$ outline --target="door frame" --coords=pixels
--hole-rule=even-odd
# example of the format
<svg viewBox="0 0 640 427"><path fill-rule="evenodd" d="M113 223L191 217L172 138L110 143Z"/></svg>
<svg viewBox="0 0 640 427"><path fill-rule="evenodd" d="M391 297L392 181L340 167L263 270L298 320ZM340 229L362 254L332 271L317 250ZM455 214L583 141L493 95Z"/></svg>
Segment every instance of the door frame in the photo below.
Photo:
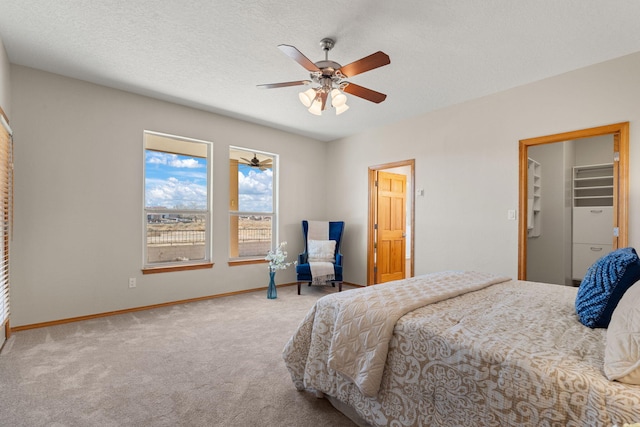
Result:
<svg viewBox="0 0 640 427"><path fill-rule="evenodd" d="M527 163L528 157L528 147L537 145L554 143L605 135L614 135L614 153L617 145L619 160L614 162L614 186L617 190L614 194L613 212L614 220L613 226L617 226L619 230L619 235L614 243L614 249L628 246L629 170L629 121L614 124L521 140L519 142L519 209L518 276L518 280L526 280L527 236L528 211L527 207L528 171Z"/></svg>
<svg viewBox="0 0 640 427"><path fill-rule="evenodd" d="M411 197L411 228L410 237L411 241L410 250L410 277L414 277L414 273L415 221L415 159L406 160L371 166L368 169L368 208L367 247L367 286L375 284L374 263L375 226L376 222L376 206L377 202L376 179L377 171L406 166L410 166L410 185L406 187L408 193L407 197Z"/></svg>

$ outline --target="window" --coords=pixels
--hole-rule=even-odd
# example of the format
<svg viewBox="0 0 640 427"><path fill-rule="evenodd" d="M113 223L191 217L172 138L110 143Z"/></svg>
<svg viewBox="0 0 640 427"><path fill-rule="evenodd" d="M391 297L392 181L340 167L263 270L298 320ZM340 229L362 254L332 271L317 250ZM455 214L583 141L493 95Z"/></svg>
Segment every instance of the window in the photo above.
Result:
<svg viewBox="0 0 640 427"><path fill-rule="evenodd" d="M230 198L229 202L230 222L230 242L229 255L231 261L263 260L267 253L272 247L277 233L275 183L277 160L276 155L238 147L230 147Z"/></svg>
<svg viewBox="0 0 640 427"><path fill-rule="evenodd" d="M1 223L0 230L0 327L5 327L4 337L9 338L9 290L10 286L9 271L9 249L12 215L12 209L13 170L11 130L4 116L2 109L0 109L0 219ZM0 342L0 349L2 346L2 342ZM0 337L4 336L0 332Z"/></svg>
<svg viewBox="0 0 640 427"><path fill-rule="evenodd" d="M174 270L189 266L211 266L210 197L211 153L211 143L145 131L145 185L144 218L145 229L144 244L144 272L157 272L159 267Z"/></svg>

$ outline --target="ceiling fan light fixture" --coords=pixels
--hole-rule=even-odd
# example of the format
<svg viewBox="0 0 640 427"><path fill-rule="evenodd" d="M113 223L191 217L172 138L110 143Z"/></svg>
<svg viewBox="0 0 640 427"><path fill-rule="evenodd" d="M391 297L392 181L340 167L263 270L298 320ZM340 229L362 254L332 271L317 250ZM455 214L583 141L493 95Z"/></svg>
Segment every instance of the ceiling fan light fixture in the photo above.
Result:
<svg viewBox="0 0 640 427"><path fill-rule="evenodd" d="M317 95L315 89L311 88L307 90L299 93L299 98L302 103L305 107L309 108L312 104Z"/></svg>
<svg viewBox="0 0 640 427"><path fill-rule="evenodd" d="M335 107L336 111L336 115L339 115L343 113L350 108L349 107L346 103L343 103L342 105Z"/></svg>
<svg viewBox="0 0 640 427"><path fill-rule="evenodd" d="M336 108L346 104L347 98L339 89L332 89L331 92L332 102L332 106L336 107Z"/></svg>
<svg viewBox="0 0 640 427"><path fill-rule="evenodd" d="M317 96L311 105L308 110L312 114L320 116L322 113L322 100L318 97Z"/></svg>
<svg viewBox="0 0 640 427"><path fill-rule="evenodd" d="M314 63L294 46L283 44L277 46L280 50L308 71L310 80L302 80L260 85L259 88L281 88L293 86L306 85L314 83L319 86L298 93L301 102L312 114L320 116L325 108L330 94L331 96L331 104L336 110L337 115L341 114L349 108L346 104L347 98L344 91L347 87L349 94L377 104L385 100L386 95L344 80L363 73L390 64L390 58L382 50L343 66L328 58L328 52L335 46L335 39L325 38L319 42L325 54L325 59Z"/></svg>

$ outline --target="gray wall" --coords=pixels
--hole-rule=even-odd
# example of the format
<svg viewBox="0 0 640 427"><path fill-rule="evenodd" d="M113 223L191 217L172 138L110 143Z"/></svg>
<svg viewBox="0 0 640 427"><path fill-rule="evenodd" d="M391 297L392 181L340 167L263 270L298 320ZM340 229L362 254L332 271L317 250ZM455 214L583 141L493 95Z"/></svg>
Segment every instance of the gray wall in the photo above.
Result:
<svg viewBox="0 0 640 427"><path fill-rule="evenodd" d="M12 100L12 123L15 134L16 171L15 176L15 220L12 253L12 326L17 326L268 286L268 271L265 264L228 266L228 249L229 145L247 147L280 154L280 240L288 241L291 261L302 248L301 219L321 220L326 217L324 176L326 172L327 144L284 132L12 64L11 70ZM213 142L213 269L142 275L143 130L150 130ZM295 282L294 268L277 274L278 283ZM129 277L137 278L137 288L128 289ZM299 159L314 159L301 163Z"/></svg>
<svg viewBox="0 0 640 427"><path fill-rule="evenodd" d="M344 248L349 264L345 274L348 281L362 283L366 281L367 175L367 166L414 158L416 162L415 188L425 188L425 196L415 198L415 274L451 269L471 269L517 276L518 221L507 220L507 210L518 208L518 154L519 140L626 121L630 121L630 183L640 180L640 131L637 126L640 116L638 101L640 97L640 52L447 108L330 143L329 186L343 188L335 197L335 213L350 224ZM632 214L640 211L640 187L631 185L630 196L629 239L632 246L640 243L640 216Z"/></svg>
<svg viewBox="0 0 640 427"><path fill-rule="evenodd" d="M527 279L533 281L561 284L565 284L566 280L565 266L571 263L571 258L566 256L565 248L571 245L571 224L564 221L565 216L571 217L570 203L566 204L566 174L570 174L571 169L567 170L566 165L565 144L571 143L557 143L529 147L528 156L541 164L541 231L540 236L527 238Z"/></svg>
<svg viewBox="0 0 640 427"><path fill-rule="evenodd" d="M613 161L612 152L613 154L613 138L609 135L595 137L582 139L579 143L575 144L575 158L574 165L578 166L587 165L609 163Z"/></svg>
<svg viewBox="0 0 640 427"><path fill-rule="evenodd" d="M10 117L10 64L1 38L0 40L0 106L4 111L6 115Z"/></svg>

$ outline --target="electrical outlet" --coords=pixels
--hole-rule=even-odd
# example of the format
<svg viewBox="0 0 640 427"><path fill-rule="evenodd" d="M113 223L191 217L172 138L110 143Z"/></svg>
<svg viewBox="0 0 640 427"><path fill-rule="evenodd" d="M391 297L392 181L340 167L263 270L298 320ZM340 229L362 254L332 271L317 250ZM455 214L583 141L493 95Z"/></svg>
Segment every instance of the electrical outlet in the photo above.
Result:
<svg viewBox="0 0 640 427"><path fill-rule="evenodd" d="M136 286L136 278L129 278L129 288L135 288Z"/></svg>

